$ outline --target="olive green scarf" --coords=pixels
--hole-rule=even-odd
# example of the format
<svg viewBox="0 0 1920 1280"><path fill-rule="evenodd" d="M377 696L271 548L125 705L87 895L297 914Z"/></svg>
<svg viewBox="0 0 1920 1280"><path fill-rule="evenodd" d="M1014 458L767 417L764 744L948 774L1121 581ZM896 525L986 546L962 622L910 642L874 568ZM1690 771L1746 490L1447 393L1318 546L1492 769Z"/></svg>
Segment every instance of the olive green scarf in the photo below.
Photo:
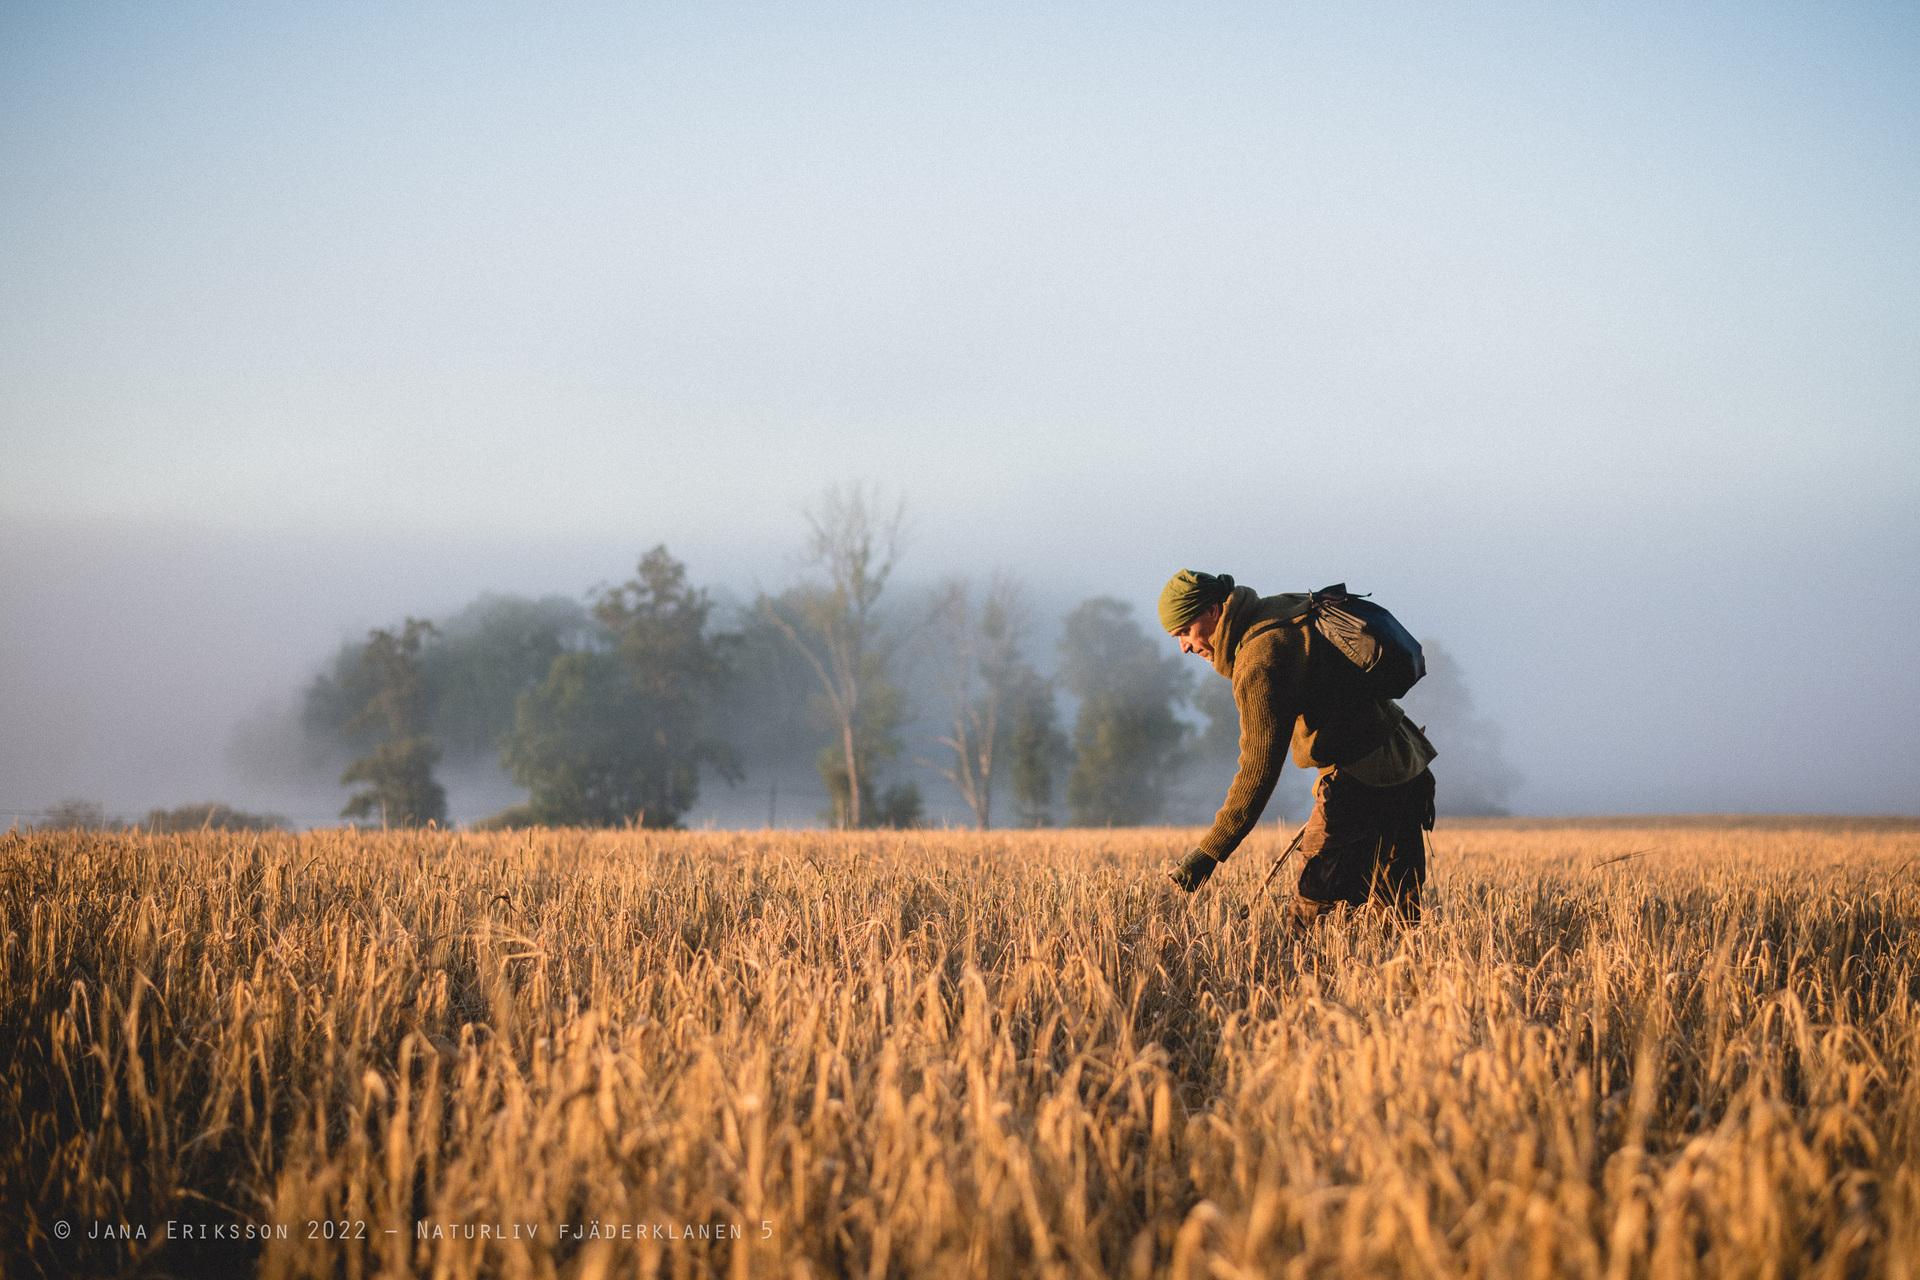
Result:
<svg viewBox="0 0 1920 1280"><path fill-rule="evenodd" d="M1236 586L1228 596L1211 641L1213 652L1212 665L1223 676L1232 679L1234 658L1242 642L1253 632L1297 618L1308 597L1307 593L1284 593L1269 597L1261 597L1250 587Z"/></svg>

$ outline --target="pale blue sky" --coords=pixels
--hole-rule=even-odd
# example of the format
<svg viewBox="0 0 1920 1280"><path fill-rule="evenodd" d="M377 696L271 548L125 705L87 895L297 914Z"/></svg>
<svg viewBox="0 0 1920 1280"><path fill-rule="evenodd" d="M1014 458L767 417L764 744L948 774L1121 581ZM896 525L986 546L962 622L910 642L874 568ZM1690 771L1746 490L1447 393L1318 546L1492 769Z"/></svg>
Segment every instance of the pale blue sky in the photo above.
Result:
<svg viewBox="0 0 1920 1280"><path fill-rule="evenodd" d="M0 532L0 587L11 599L0 716L149 667L206 689L207 718L231 718L352 629L462 602L468 584L578 592L664 539L705 579L745 591L783 576L806 496L856 474L906 495L924 575L1007 565L1065 593L1114 591L1147 607L1173 567L1220 568L1274 591L1348 578L1445 639L1509 734L1530 808L1915 809L1920 454L1920 15L1896 6L1319 6L1020 6L938 15L924 6L8 5L0 15ZM157 546L258 548L260 594L208 603L231 654L177 631L76 644L67 625L91 578L162 596ZM120 777L117 749L73 732L0 759L32 799L65 776ZM320 566L295 585L270 569L291 545ZM297 584L304 633L277 625ZM388 566L340 549L394 544Z"/></svg>

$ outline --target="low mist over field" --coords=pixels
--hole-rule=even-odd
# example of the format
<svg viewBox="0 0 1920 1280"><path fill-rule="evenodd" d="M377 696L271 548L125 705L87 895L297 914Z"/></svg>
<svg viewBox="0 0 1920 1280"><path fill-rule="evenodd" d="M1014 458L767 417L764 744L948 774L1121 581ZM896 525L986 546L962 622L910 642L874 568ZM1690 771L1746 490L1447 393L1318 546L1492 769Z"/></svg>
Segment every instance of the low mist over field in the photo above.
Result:
<svg viewBox="0 0 1920 1280"><path fill-rule="evenodd" d="M334 821L347 790L336 783L340 763L302 758L297 721L303 693L340 647L409 615L445 619L488 592L585 599L590 589L630 575L639 548L554 538L517 545L417 535L387 545L367 535L238 537L183 526L18 527L9 539L0 638L9 679L0 689L0 713L14 729L0 743L6 807L39 811L68 796L86 796L131 819L155 807L213 798L288 815L298 826ZM1892 567L1880 592L1863 583L1851 594L1853 626L1821 629L1826 662L1789 662L1778 585L1753 568L1749 587L1601 598L1591 577L1540 580L1488 556L1460 566L1461 579L1380 563L1377 576L1304 568L1272 550L1197 562L1235 571L1262 590L1298 590L1337 576L1374 591L1457 667L1473 715L1497 729L1499 753L1515 776L1504 806L1517 812L1910 811L1912 671L1882 661L1883 637L1920 630ZM1077 580L1055 556L1000 562L1027 573L1037 617L1032 656L1051 670L1061 616L1101 591L1129 600L1145 623L1163 572L1139 549L1132 568L1089 554ZM812 825L826 804L807 749L784 771L762 762L734 785L710 780L692 823ZM689 534L688 570L738 612L792 575L793 547L738 548ZM968 570L963 539L922 510L894 598L903 615L916 613L939 574ZM444 773L456 819L482 818L522 796L491 761L453 761ZM1181 820L1202 820L1232 772L1230 756L1189 778ZM928 756L941 708L923 663L913 752ZM1442 791L1484 771L1436 729ZM960 820L959 799L936 773L916 771L934 814ZM1196 692L1219 677L1188 658ZM1423 684L1407 700L1417 719L1435 687ZM1813 725L1845 731L1816 748Z"/></svg>
<svg viewBox="0 0 1920 1280"><path fill-rule="evenodd" d="M1428 11L968 10L579 5L553 14L205 5L125 8L10 5L0 23L0 820L5 826L79 797L120 816L213 799L311 824L337 819L340 763L293 759L284 730L339 648L411 617L446 620L486 593L585 600L664 543L725 616L795 582L806 502L856 479L906 503L909 535L887 600L904 622L944 578L1009 572L1033 599L1032 664L1052 673L1061 619L1089 597L1114 596L1149 626L1159 585L1181 566L1229 573L1267 593L1349 582L1443 650L1509 772L1502 806L1521 813L1917 811L1920 451L1917 30L1912 12L1488 8L1436 21ZM823 805L813 745L792 766L706 780L689 823L814 823ZM915 760L938 721L928 676L909 688L901 759L936 822L960 813L956 794ZM471 821L521 798L494 765L446 765L451 817ZM1493 775L1438 731L1441 804ZM1231 767L1216 760L1179 781L1181 821L1217 800Z"/></svg>

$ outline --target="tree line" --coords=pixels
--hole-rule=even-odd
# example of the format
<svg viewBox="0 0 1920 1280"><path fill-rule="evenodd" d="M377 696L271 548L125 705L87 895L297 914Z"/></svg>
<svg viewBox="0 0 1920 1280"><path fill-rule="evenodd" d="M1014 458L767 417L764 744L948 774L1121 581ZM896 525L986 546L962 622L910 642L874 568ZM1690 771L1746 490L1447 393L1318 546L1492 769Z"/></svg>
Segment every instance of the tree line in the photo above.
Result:
<svg viewBox="0 0 1920 1280"><path fill-rule="evenodd" d="M806 750L829 804L818 817L837 828L908 827L925 821L928 805L917 778L941 777L974 825L1132 825L1163 819L1182 768L1203 757L1223 794L1237 743L1237 720L1226 681L1202 679L1121 600L1096 596L1065 614L1050 674L1036 663L1037 612L1032 596L1009 574L945 581L926 598L896 598L905 510L867 487L831 489L807 509L803 569L795 582L725 613L663 544L645 553L631 578L578 600L489 596L441 623L411 617L342 648L303 693L302 732L344 766L339 781L353 789L341 816L399 827L447 821L447 799L436 773L444 759L492 759L528 796L480 825L678 826L698 802L704 781L738 782ZM935 722L909 754L909 718ZM910 708L905 666L916 666L918 706Z"/></svg>

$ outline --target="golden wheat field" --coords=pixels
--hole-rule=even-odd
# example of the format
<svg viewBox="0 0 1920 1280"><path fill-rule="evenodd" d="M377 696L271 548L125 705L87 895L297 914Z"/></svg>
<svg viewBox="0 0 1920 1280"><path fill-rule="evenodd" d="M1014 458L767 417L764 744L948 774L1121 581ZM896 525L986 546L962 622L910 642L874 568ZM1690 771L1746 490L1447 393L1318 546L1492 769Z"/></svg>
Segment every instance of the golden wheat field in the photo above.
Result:
<svg viewBox="0 0 1920 1280"><path fill-rule="evenodd" d="M5 966L0 1221L5 1274L356 1276L1920 1276L1920 832L1908 825L1773 825L1441 826L1426 923L1410 931L1359 918L1294 938L1258 884L1281 839L1268 827L1191 903L1162 888L1155 869L1191 840L1187 831L858 834L580 832L140 836L51 833L0 836Z"/></svg>

